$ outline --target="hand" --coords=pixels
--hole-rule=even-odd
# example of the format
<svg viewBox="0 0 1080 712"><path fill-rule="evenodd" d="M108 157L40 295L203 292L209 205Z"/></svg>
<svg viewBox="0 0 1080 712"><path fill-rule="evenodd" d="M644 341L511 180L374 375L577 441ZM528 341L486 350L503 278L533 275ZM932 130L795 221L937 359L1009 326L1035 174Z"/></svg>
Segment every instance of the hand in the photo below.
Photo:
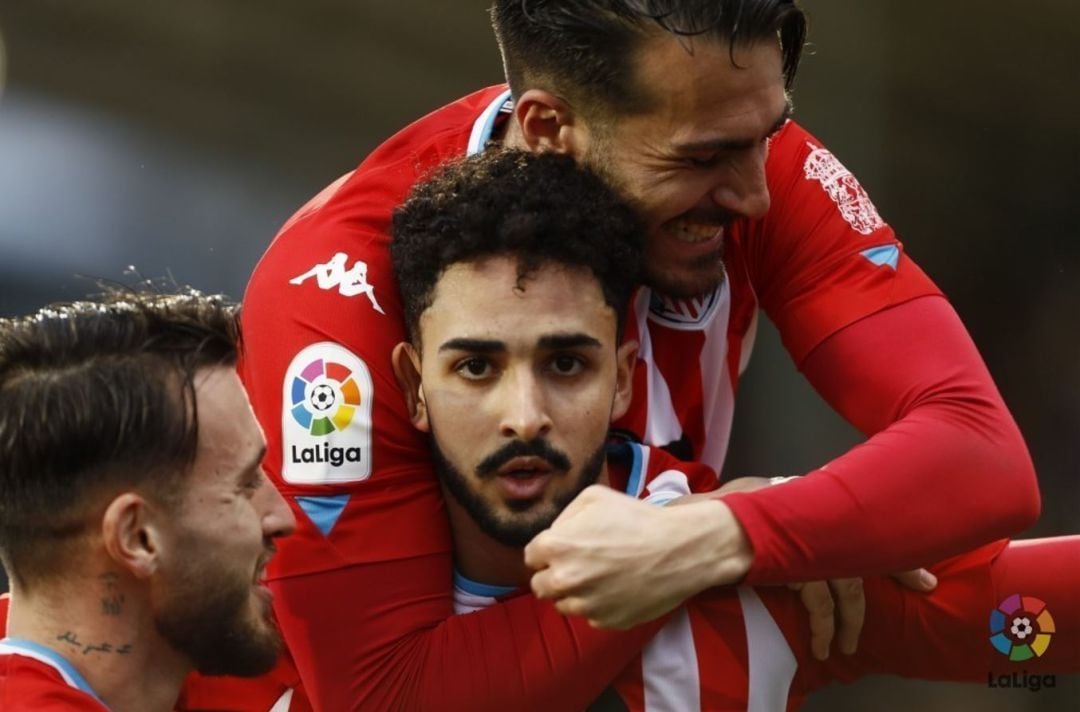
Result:
<svg viewBox="0 0 1080 712"><path fill-rule="evenodd" d="M536 571L530 583L538 598L554 599L557 609L567 615L584 615L594 627L623 629L657 618L707 587L737 582L749 568L752 558L748 541L730 509L719 500L711 499L673 509L652 506L603 486L592 486L583 491L562 513L549 529L536 536L525 549L525 563Z"/></svg>

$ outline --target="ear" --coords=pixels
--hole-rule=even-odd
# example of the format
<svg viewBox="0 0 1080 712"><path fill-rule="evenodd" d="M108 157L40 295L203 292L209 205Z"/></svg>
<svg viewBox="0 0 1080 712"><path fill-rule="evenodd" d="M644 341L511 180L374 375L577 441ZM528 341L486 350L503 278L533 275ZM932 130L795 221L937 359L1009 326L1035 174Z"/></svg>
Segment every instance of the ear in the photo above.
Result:
<svg viewBox="0 0 1080 712"><path fill-rule="evenodd" d="M429 432L429 424L426 405L423 392L419 354L411 343L403 342L396 345L392 353L392 366L400 388L405 398L411 421L416 428L423 432Z"/></svg>
<svg viewBox="0 0 1080 712"><path fill-rule="evenodd" d="M633 394L633 379L639 346L638 341L630 340L620 345L616 353L617 379L611 419L616 420L624 415L629 408Z"/></svg>
<svg viewBox="0 0 1080 712"><path fill-rule="evenodd" d="M524 92L515 103L514 114L521 130L522 138L528 149L533 152L548 151L570 155L576 158L582 156L587 142L587 131L580 115L569 103L552 93L541 89L531 89Z"/></svg>
<svg viewBox="0 0 1080 712"><path fill-rule="evenodd" d="M159 567L162 547L165 538L160 515L142 496L131 492L126 492L114 498L107 506L102 521L103 544L108 555L121 567L139 579L149 578Z"/></svg>

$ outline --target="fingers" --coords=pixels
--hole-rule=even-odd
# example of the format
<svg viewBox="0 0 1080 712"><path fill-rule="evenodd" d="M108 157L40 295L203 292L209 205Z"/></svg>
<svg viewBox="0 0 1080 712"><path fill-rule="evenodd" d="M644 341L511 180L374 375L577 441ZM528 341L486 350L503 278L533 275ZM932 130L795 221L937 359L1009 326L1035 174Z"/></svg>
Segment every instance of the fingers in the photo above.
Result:
<svg viewBox="0 0 1080 712"><path fill-rule="evenodd" d="M902 585L907 588L917 591L926 593L931 591L936 587L938 582L936 576L927 570L922 568L894 574L891 576Z"/></svg>
<svg viewBox="0 0 1080 712"><path fill-rule="evenodd" d="M854 578L850 579L841 579L830 581L829 585L835 597L835 605L839 624L836 636L839 650L845 654L850 655L855 653L864 624L866 608L865 596L862 579Z"/></svg>
<svg viewBox="0 0 1080 712"><path fill-rule="evenodd" d="M832 594L827 583L823 582L809 582L802 585L800 596L803 603L809 614L809 618L811 637L811 652L815 659L823 661L828 658L829 650L835 631L834 608L834 602Z"/></svg>

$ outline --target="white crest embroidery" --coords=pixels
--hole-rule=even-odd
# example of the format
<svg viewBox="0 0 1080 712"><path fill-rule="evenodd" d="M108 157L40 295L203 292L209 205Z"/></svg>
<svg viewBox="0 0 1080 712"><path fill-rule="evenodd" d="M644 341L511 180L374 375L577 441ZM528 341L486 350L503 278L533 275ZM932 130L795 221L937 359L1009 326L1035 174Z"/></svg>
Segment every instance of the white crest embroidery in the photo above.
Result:
<svg viewBox="0 0 1080 712"><path fill-rule="evenodd" d="M303 274L290 280L290 284L299 285L312 277L316 277L318 288L325 290L330 290L336 287L341 295L348 297L363 295L367 296L374 309L381 314L386 314L376 300L373 286L367 282L367 266L365 262L357 260L351 268L346 268L348 257L345 252L338 252L326 264L318 264Z"/></svg>
<svg viewBox="0 0 1080 712"><path fill-rule="evenodd" d="M859 233L867 235L884 226L884 222L867 194L852 173L845 168L833 154L826 149L807 142L811 150L804 164L804 171L807 179L819 181L828 195L837 205L844 220Z"/></svg>

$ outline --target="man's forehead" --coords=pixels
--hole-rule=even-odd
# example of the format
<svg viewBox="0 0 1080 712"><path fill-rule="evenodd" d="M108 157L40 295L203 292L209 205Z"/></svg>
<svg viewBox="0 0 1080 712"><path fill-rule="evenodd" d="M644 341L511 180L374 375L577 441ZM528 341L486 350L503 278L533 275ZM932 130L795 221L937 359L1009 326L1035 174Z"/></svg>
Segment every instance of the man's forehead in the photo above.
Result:
<svg viewBox="0 0 1080 712"><path fill-rule="evenodd" d="M586 269L546 263L523 273L516 259L501 257L478 262L458 263L444 271L434 289L430 306L421 316L421 330L438 330L440 341L455 337L515 339L527 338L536 341L542 336L571 331L588 331L603 327L608 318L614 323L615 313L605 301L598 279Z"/></svg>

